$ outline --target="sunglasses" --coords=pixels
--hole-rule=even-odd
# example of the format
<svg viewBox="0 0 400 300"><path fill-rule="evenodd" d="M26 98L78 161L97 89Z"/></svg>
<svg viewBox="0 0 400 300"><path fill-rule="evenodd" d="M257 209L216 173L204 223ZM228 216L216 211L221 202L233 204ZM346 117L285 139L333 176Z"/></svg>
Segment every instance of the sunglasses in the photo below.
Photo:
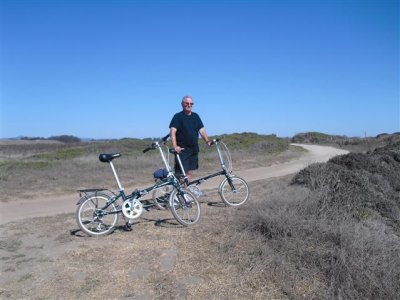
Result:
<svg viewBox="0 0 400 300"><path fill-rule="evenodd" d="M195 104L193 103L184 103L185 106L193 106Z"/></svg>

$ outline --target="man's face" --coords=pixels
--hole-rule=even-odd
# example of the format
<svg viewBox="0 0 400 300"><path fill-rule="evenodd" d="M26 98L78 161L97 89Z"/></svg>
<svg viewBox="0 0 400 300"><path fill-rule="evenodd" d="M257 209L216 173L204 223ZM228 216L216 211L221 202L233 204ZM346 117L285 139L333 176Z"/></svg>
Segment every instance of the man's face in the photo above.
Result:
<svg viewBox="0 0 400 300"><path fill-rule="evenodd" d="M192 110L192 108L194 104L192 99L191 98L187 98L183 101L182 105L183 109L186 113L190 113Z"/></svg>

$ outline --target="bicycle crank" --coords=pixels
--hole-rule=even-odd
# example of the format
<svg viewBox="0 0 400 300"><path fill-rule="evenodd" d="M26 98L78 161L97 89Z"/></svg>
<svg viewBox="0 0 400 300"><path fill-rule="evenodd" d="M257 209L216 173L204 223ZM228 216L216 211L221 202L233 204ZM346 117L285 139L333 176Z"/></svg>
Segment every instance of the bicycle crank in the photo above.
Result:
<svg viewBox="0 0 400 300"><path fill-rule="evenodd" d="M123 202L122 209L124 216L130 219L134 219L140 217L143 211L143 206L141 202L137 199L128 199Z"/></svg>

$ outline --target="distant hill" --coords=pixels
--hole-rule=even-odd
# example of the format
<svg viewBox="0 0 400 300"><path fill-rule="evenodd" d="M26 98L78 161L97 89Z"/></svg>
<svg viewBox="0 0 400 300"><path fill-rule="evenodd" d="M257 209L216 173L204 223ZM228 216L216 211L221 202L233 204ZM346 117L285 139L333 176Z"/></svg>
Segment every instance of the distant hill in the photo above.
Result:
<svg viewBox="0 0 400 300"><path fill-rule="evenodd" d="M70 135L62 135L58 136L52 136L48 138L40 137L29 137L23 136L15 139L22 140L51 140L58 141L66 143L72 143L81 142L81 139L77 137Z"/></svg>
<svg viewBox="0 0 400 300"><path fill-rule="evenodd" d="M357 137L351 137L336 135L331 135L318 132L307 132L297 134L291 138L291 142L294 143L312 144L329 145L356 151L366 151L389 144L396 143L394 142L400 141L400 132L396 132L391 134L385 133L379 134L375 137L367 137L363 138Z"/></svg>

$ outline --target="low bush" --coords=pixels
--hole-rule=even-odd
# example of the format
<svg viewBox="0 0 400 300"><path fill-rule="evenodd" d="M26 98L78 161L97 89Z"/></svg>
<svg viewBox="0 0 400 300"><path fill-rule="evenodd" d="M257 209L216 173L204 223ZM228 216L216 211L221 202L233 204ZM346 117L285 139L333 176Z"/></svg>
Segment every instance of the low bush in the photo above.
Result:
<svg viewBox="0 0 400 300"><path fill-rule="evenodd" d="M400 195L399 191L400 173L400 143L396 142L367 153L351 153L347 155L334 157L326 163L314 164L302 170L290 180L290 186L281 181L280 186L271 187L266 184L253 188L253 198L255 194L261 199L252 205L248 205L239 210L235 232L240 232L243 237L236 237L236 242L245 237L258 241L253 252L248 250L237 263L250 272L259 272L260 280L272 280L291 299L397 299L400 292L400 225ZM221 245L222 250L234 242L230 241Z"/></svg>
<svg viewBox="0 0 400 300"><path fill-rule="evenodd" d="M348 215L353 216L373 215L378 214L384 218L385 222L399 228L400 210L400 141L367 153L352 153L345 155L334 157L326 163L312 165L298 173L293 179L293 184L300 184L304 185L320 194L319 201L317 206L320 211L326 214L339 214L343 217Z"/></svg>

